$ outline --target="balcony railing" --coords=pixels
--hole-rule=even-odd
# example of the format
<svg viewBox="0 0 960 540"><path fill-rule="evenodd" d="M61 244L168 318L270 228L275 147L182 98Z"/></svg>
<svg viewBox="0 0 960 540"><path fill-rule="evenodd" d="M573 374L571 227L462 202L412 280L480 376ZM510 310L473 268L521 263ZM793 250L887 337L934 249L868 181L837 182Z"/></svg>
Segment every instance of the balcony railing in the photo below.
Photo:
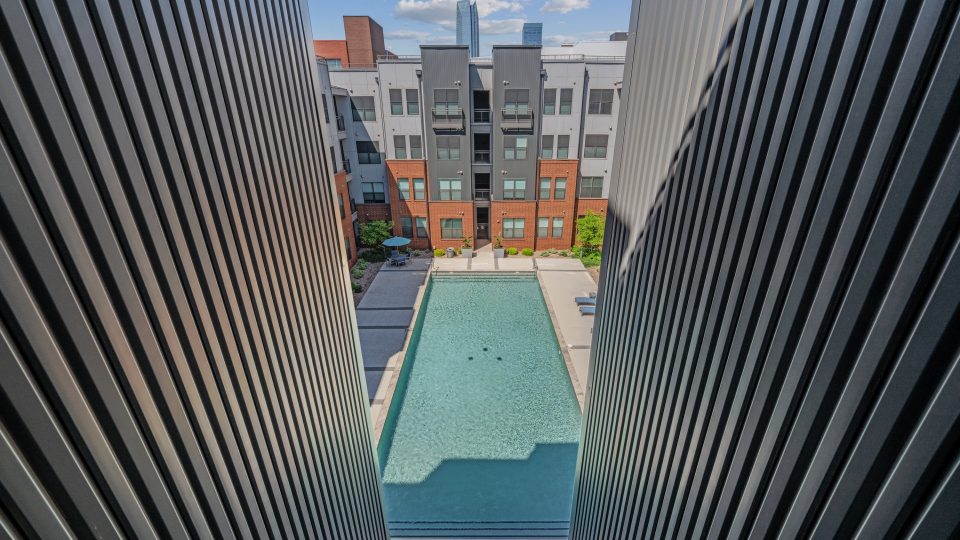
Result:
<svg viewBox="0 0 960 540"><path fill-rule="evenodd" d="M472 162L480 164L489 164L491 161L491 155L490 150L475 150L474 153L474 158Z"/></svg>
<svg viewBox="0 0 960 540"><path fill-rule="evenodd" d="M501 110L501 128L504 130L528 130L533 128L533 112L527 107L503 107Z"/></svg>
<svg viewBox="0 0 960 540"><path fill-rule="evenodd" d="M352 172L351 163L349 159L345 159L344 162L344 169L347 173L351 173Z"/></svg>
<svg viewBox="0 0 960 540"><path fill-rule="evenodd" d="M336 118L336 124L338 132L344 132L345 130L345 124L344 117L341 115L337 115Z"/></svg>
<svg viewBox="0 0 960 540"><path fill-rule="evenodd" d="M442 105L431 108L433 129L448 130L462 130L464 126L463 111L461 107L453 105Z"/></svg>
<svg viewBox="0 0 960 540"><path fill-rule="evenodd" d="M486 124L491 122L490 109L475 108L473 112L473 122Z"/></svg>
<svg viewBox="0 0 960 540"><path fill-rule="evenodd" d="M490 189L474 189L474 200L489 201L490 199Z"/></svg>

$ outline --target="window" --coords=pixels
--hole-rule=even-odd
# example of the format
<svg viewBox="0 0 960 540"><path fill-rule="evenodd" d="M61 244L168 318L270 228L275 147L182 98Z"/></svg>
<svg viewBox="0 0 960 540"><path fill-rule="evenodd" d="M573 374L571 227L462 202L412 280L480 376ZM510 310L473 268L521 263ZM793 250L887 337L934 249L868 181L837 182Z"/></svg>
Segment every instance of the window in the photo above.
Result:
<svg viewBox="0 0 960 540"><path fill-rule="evenodd" d="M421 135L409 135L410 157L412 159L422 159L423 157L422 150Z"/></svg>
<svg viewBox="0 0 960 540"><path fill-rule="evenodd" d="M606 158L607 150L608 135L586 135L585 137L583 158Z"/></svg>
<svg viewBox="0 0 960 540"><path fill-rule="evenodd" d="M419 98L419 94L417 89L406 89L407 111L407 115L420 115Z"/></svg>
<svg viewBox="0 0 960 540"><path fill-rule="evenodd" d="M337 58L327 58L326 60L329 70L337 70L342 69L342 63L341 59Z"/></svg>
<svg viewBox="0 0 960 540"><path fill-rule="evenodd" d="M376 117L374 101L374 98L370 96L355 96L351 98L352 113L354 121L375 121Z"/></svg>
<svg viewBox="0 0 960 540"><path fill-rule="evenodd" d="M565 200L566 184L566 178L555 178L554 197L555 200Z"/></svg>
<svg viewBox="0 0 960 540"><path fill-rule="evenodd" d="M358 156L358 160L360 164L380 164L381 160L377 144L373 141L357 141L356 145Z"/></svg>
<svg viewBox="0 0 960 540"><path fill-rule="evenodd" d="M428 238L427 219L426 217L416 217L416 234L418 238Z"/></svg>
<svg viewBox="0 0 960 540"><path fill-rule="evenodd" d="M544 91L543 98L544 102L543 107L543 115L554 115L556 110L556 105L557 89L545 89Z"/></svg>
<svg viewBox="0 0 960 540"><path fill-rule="evenodd" d="M324 117L326 123L329 123L330 121L328 106L327 101L325 96L320 100L322 101Z"/></svg>
<svg viewBox="0 0 960 540"><path fill-rule="evenodd" d="M570 115L572 111L573 88L565 88L560 90L559 109L559 115Z"/></svg>
<svg viewBox="0 0 960 540"><path fill-rule="evenodd" d="M560 217L553 218L553 222L552 237L555 238L561 238L563 234L563 228L564 218Z"/></svg>
<svg viewBox="0 0 960 540"><path fill-rule="evenodd" d="M414 190L414 200L425 200L425 180L422 178L413 178Z"/></svg>
<svg viewBox="0 0 960 540"><path fill-rule="evenodd" d="M341 219L345 219L346 215L345 211L345 207L343 199L342 194L339 193L337 194L338 198L338 205Z"/></svg>
<svg viewBox="0 0 960 540"><path fill-rule="evenodd" d="M550 178L541 178L539 188L539 198L542 200L546 200L550 198L551 180Z"/></svg>
<svg viewBox="0 0 960 540"><path fill-rule="evenodd" d="M462 181L458 179L439 179L439 190L440 200L461 200L462 196L461 186L462 188Z"/></svg>
<svg viewBox="0 0 960 540"><path fill-rule="evenodd" d="M434 107L439 115L453 115L459 113L459 91L456 89L434 89Z"/></svg>
<svg viewBox="0 0 960 540"><path fill-rule="evenodd" d="M557 159L567 159L569 154L569 145L570 135L557 135L557 144L556 155Z"/></svg>
<svg viewBox="0 0 960 540"><path fill-rule="evenodd" d="M390 105L391 115L403 115L403 96L402 90L398 89L390 89L389 92Z"/></svg>
<svg viewBox="0 0 960 540"><path fill-rule="evenodd" d="M330 153L331 162L334 171L338 171L339 169L337 163L335 149L334 145L329 147Z"/></svg>
<svg viewBox="0 0 960 540"><path fill-rule="evenodd" d="M362 182L362 186L364 201L366 203L382 203L386 202L384 187L383 182Z"/></svg>
<svg viewBox="0 0 960 540"><path fill-rule="evenodd" d="M580 197L587 198L598 198L602 197L603 177L582 177L580 185Z"/></svg>
<svg viewBox="0 0 960 540"><path fill-rule="evenodd" d="M440 219L441 235L441 239L459 239L463 237L462 230L462 218L448 218L446 219Z"/></svg>
<svg viewBox="0 0 960 540"><path fill-rule="evenodd" d="M524 218L505 218L503 221L503 238L516 239L523 238L524 234Z"/></svg>
<svg viewBox="0 0 960 540"><path fill-rule="evenodd" d="M504 136L504 160L525 160L527 156L527 136Z"/></svg>
<svg viewBox="0 0 960 540"><path fill-rule="evenodd" d="M408 238L413 238L413 221L412 217L408 216L403 216L400 218L401 228L401 236Z"/></svg>
<svg viewBox="0 0 960 540"><path fill-rule="evenodd" d="M397 159L407 159L407 154L405 138L403 135L394 135L393 138L395 157Z"/></svg>
<svg viewBox="0 0 960 540"><path fill-rule="evenodd" d="M410 200L410 180L406 178L398 178L398 184L399 198L401 201L405 201Z"/></svg>
<svg viewBox="0 0 960 540"><path fill-rule="evenodd" d="M601 114L608 115L612 113L613 89L594 89L589 92L588 114Z"/></svg>
<svg viewBox="0 0 960 540"><path fill-rule="evenodd" d="M346 256L347 260L351 259L352 257L352 252L350 240L345 235L344 239L344 243L346 252Z"/></svg>
<svg viewBox="0 0 960 540"><path fill-rule="evenodd" d="M529 107L529 90L525 89L507 89L504 95L504 111L506 115L524 114L528 113Z"/></svg>
<svg viewBox="0 0 960 540"><path fill-rule="evenodd" d="M436 138L437 144L437 160L460 160L460 140L459 136L439 136Z"/></svg>
<svg viewBox="0 0 960 540"><path fill-rule="evenodd" d="M525 179L505 179L503 183L504 188L503 199L506 200L521 200L525 199Z"/></svg>
<svg viewBox="0 0 960 540"><path fill-rule="evenodd" d="M549 218L543 217L538 218L537 235L538 238L547 238L548 234Z"/></svg>
<svg viewBox="0 0 960 540"><path fill-rule="evenodd" d="M541 159L553 159L553 143L554 135L542 135L541 150Z"/></svg>

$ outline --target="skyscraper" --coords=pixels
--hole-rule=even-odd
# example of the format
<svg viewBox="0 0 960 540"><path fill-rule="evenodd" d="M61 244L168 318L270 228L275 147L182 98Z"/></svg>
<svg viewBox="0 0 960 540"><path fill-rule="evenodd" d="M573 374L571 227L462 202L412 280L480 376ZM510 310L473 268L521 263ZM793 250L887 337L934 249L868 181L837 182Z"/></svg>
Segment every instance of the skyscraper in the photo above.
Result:
<svg viewBox="0 0 960 540"><path fill-rule="evenodd" d="M475 57L479 56L479 28L478 15L476 3L468 0L458 0L457 5L456 28L457 45L469 45L469 53L471 57Z"/></svg>
<svg viewBox="0 0 960 540"><path fill-rule="evenodd" d="M542 33L543 23L524 23L522 30L522 45L542 45Z"/></svg>

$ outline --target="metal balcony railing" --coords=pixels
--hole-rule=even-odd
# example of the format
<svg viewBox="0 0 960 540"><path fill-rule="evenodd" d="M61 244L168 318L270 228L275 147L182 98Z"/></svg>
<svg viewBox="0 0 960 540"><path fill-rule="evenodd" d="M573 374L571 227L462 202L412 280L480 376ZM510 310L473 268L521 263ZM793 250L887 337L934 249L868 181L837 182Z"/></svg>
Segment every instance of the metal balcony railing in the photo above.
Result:
<svg viewBox="0 0 960 540"><path fill-rule="evenodd" d="M338 132L344 132L345 130L345 121L343 116L341 115L337 115L336 118L336 124Z"/></svg>
<svg viewBox="0 0 960 540"><path fill-rule="evenodd" d="M490 199L490 189L474 189L474 200L489 201Z"/></svg>
<svg viewBox="0 0 960 540"><path fill-rule="evenodd" d="M533 125L533 112L527 107L519 107L509 106L501 108L501 128L505 130L525 130L532 129Z"/></svg>
<svg viewBox="0 0 960 540"><path fill-rule="evenodd" d="M480 164L487 164L491 162L491 155L490 150L476 150L474 153L474 158L473 162Z"/></svg>
<svg viewBox="0 0 960 540"><path fill-rule="evenodd" d="M473 122L486 124L491 122L490 109L475 108L473 114Z"/></svg>
<svg viewBox="0 0 960 540"><path fill-rule="evenodd" d="M464 126L463 111L461 107L454 105L442 105L431 108L433 129L450 130L462 130Z"/></svg>
<svg viewBox="0 0 960 540"><path fill-rule="evenodd" d="M348 159L344 159L344 169L347 173L351 173L352 171L351 163Z"/></svg>

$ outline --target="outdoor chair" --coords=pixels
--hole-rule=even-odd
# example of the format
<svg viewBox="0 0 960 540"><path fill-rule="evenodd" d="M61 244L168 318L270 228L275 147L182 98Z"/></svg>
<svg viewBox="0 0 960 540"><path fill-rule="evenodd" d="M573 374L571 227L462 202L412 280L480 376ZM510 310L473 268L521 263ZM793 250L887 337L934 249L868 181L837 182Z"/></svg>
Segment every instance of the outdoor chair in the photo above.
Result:
<svg viewBox="0 0 960 540"><path fill-rule="evenodd" d="M596 312L596 306L588 305L581 305L579 308L582 315L594 315Z"/></svg>
<svg viewBox="0 0 960 540"><path fill-rule="evenodd" d="M575 300L578 305L596 305L596 297L576 297Z"/></svg>

